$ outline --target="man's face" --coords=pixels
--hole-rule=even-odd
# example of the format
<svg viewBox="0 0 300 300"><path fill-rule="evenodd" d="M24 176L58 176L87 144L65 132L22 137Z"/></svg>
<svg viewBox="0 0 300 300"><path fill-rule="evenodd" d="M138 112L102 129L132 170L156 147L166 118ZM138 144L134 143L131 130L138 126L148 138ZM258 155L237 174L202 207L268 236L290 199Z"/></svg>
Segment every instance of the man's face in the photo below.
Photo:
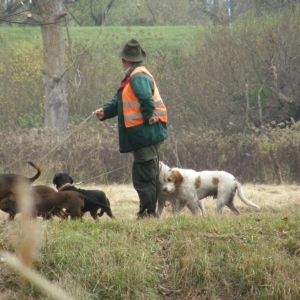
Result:
<svg viewBox="0 0 300 300"><path fill-rule="evenodd" d="M127 70L126 66L126 62L123 58L121 61L122 61L122 65L125 72L126 68Z"/></svg>

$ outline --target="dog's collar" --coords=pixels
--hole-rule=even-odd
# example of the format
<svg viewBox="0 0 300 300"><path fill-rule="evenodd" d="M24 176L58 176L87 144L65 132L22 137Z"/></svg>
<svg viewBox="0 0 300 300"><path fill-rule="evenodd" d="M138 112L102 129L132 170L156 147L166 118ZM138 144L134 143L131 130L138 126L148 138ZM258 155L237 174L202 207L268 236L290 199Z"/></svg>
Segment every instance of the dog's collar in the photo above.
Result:
<svg viewBox="0 0 300 300"><path fill-rule="evenodd" d="M72 184L68 183L66 183L64 184L57 189L57 191L60 191L64 189L65 187L72 186Z"/></svg>

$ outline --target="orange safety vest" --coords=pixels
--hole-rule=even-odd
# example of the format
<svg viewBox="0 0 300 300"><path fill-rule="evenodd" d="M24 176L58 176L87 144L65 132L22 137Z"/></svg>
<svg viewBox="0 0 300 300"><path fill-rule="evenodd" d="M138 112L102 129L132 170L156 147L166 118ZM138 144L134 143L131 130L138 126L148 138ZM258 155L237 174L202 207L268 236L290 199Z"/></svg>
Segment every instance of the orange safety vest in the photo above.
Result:
<svg viewBox="0 0 300 300"><path fill-rule="evenodd" d="M125 126L127 128L137 126L145 123L141 112L140 105L138 99L135 95L130 84L128 84L130 80L129 79L123 90L122 95L123 111ZM134 74L139 73L143 73L152 78L153 84L154 89L152 97L154 101L155 107L154 114L158 117L161 122L167 122L167 112L166 107L163 102L161 98L157 87L154 79L147 69L143 66L138 66L140 67L135 68L129 76L130 79Z"/></svg>

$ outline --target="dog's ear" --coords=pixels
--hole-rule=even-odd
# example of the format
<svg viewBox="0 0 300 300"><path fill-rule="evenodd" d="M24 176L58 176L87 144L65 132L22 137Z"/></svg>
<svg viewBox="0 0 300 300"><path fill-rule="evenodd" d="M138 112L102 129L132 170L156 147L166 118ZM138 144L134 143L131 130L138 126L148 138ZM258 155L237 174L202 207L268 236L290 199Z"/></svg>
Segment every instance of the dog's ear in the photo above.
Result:
<svg viewBox="0 0 300 300"><path fill-rule="evenodd" d="M171 168L171 172L169 177L168 180L169 181L173 182L175 186L179 188L181 185L183 181L183 177L179 171L177 170L172 170Z"/></svg>
<svg viewBox="0 0 300 300"><path fill-rule="evenodd" d="M175 176L175 184L178 189L180 187L182 183L184 178L183 178L182 174L178 171L173 171Z"/></svg>
<svg viewBox="0 0 300 300"><path fill-rule="evenodd" d="M55 186L57 183L58 177L60 173L56 173L53 178L52 182Z"/></svg>
<svg viewBox="0 0 300 300"><path fill-rule="evenodd" d="M71 184L73 184L73 180L71 176L69 176L66 172L65 174L69 179Z"/></svg>

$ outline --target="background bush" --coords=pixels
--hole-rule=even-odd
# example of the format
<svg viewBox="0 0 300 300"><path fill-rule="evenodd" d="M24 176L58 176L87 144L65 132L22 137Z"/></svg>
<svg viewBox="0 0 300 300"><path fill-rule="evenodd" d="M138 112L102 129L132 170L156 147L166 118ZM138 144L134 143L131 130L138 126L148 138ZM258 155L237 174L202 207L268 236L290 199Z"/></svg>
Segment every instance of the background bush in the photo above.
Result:
<svg viewBox="0 0 300 300"><path fill-rule="evenodd" d="M1 172L24 172L25 160L32 160L42 165L44 171L43 180L49 180L56 171L70 172L77 180L90 179L100 175L96 180L111 182L129 182L131 155L119 155L115 119L100 123L94 119L82 124L96 108L111 99L123 77L123 72L116 54L127 39L133 35L140 41L148 54L147 65L155 77L169 113L169 139L163 144L162 157L169 165L199 169L221 169L231 172L242 181L278 183L285 182L299 182L299 132L300 108L299 81L299 32L298 11L293 13L284 11L274 16L268 14L263 20L250 16L231 27L210 27L204 31L202 27L183 27L189 35L175 29L186 38L175 39L176 34L169 40L163 30L171 34L168 28L156 32L154 27L125 28L120 34L114 27L100 33L102 38L91 44L86 37L90 29L73 29L73 35L78 31L78 40L66 39L68 43L66 53L69 111L69 132L62 136L56 132L43 129L44 107L44 90L41 78L42 64L40 43L23 45L9 49L9 44L0 47L1 71L0 89L1 119Z"/></svg>
<svg viewBox="0 0 300 300"><path fill-rule="evenodd" d="M70 173L76 183L84 181L86 184L123 183L131 182L131 166L132 158L131 154L120 154L118 150L118 136L116 127L98 121L94 118L78 126L70 126L68 134L60 135L56 132L42 129L22 130L15 132L1 133L0 155L1 163L0 173L19 173L33 175L33 169L27 166L26 161L32 161L36 163L42 168L43 172L39 180L51 184L52 176L57 172L65 172ZM288 183L299 183L300 153L299 149L300 141L300 121L290 128L284 129L275 129L255 134L235 134L223 136L221 132L209 131L188 132L180 136L170 128L170 137L162 144L161 159L169 165L200 170L225 170L233 174L242 182L267 183L271 184Z"/></svg>

